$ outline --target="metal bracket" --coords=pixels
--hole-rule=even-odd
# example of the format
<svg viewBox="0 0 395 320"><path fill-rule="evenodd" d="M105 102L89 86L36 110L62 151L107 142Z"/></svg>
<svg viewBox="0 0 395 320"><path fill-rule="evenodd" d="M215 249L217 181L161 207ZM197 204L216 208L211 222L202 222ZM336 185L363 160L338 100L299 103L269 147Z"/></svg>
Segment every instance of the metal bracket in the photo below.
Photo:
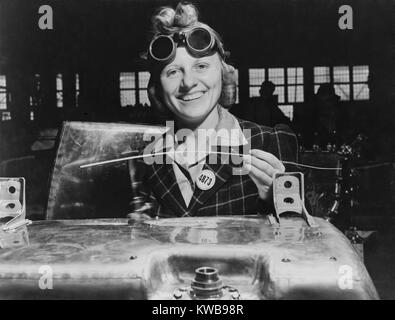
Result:
<svg viewBox="0 0 395 320"><path fill-rule="evenodd" d="M5 218L10 217L11 219L1 226L3 231L9 231L16 230L22 227L31 223L31 221L25 219L26 215L26 207L25 184L25 179L21 177L19 178L0 178L0 218Z"/></svg>
<svg viewBox="0 0 395 320"><path fill-rule="evenodd" d="M305 219L309 226L314 227L316 223L313 217L308 212L305 206L304 191L304 175L300 172L290 172L282 173L276 172L273 177L273 198L275 210L275 217L279 225L280 223L280 215L286 212L290 212L300 214ZM273 222L273 218L268 220Z"/></svg>

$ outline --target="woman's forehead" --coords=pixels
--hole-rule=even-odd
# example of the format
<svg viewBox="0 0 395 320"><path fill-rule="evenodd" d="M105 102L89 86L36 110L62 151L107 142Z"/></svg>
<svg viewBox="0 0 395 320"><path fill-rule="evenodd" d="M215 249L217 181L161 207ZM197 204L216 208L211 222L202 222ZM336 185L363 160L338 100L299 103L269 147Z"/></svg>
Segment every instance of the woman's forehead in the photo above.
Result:
<svg viewBox="0 0 395 320"><path fill-rule="evenodd" d="M219 55L217 52L213 52L213 54L197 58L189 54L185 47L178 47L176 50L176 54L174 60L169 64L165 67L169 66L176 65L192 64L198 61L207 61L220 64L220 60Z"/></svg>

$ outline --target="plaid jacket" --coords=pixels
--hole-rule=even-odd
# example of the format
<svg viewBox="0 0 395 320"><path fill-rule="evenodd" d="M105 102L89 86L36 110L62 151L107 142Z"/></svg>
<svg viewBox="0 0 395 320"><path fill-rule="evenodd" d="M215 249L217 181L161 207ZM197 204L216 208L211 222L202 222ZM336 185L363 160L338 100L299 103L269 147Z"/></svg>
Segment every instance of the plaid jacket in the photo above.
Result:
<svg viewBox="0 0 395 320"><path fill-rule="evenodd" d="M213 171L216 178L214 185L211 189L204 191L196 187L188 207L186 206L180 190L171 164L139 164L137 171L141 183L137 194L144 197L145 201L151 203L151 209L147 213L153 217L215 216L222 215L242 215L262 213L266 214L273 209L273 203L266 203L259 198L257 187L248 174L242 175L232 175L232 165L228 163L221 163L221 155L217 155L217 164L211 164L207 161L203 168ZM278 125L273 128L259 125L245 120L238 119L241 130L250 129L250 137L246 136L251 149L260 149L271 153L281 160L297 162L298 143L296 137L289 127L285 125ZM291 169L290 165L285 165L287 172Z"/></svg>

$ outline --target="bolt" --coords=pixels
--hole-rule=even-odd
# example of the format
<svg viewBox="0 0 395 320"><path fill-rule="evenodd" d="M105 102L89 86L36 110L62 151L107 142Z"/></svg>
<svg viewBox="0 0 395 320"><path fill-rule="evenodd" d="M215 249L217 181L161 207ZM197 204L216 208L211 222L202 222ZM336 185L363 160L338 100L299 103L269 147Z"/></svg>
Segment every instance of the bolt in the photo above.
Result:
<svg viewBox="0 0 395 320"><path fill-rule="evenodd" d="M231 296L233 298L231 299L238 300L240 297L240 295L238 291L234 292L233 292Z"/></svg>
<svg viewBox="0 0 395 320"><path fill-rule="evenodd" d="M182 297L182 293L178 288L174 293L173 295L175 299L180 299Z"/></svg>

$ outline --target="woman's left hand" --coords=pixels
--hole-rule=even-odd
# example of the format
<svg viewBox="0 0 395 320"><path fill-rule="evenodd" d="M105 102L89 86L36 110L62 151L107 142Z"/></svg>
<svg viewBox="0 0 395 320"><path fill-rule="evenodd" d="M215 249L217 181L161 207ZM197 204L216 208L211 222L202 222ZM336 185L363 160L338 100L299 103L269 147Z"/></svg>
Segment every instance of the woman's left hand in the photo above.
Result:
<svg viewBox="0 0 395 320"><path fill-rule="evenodd" d="M266 200L271 196L272 192L273 176L275 172L285 172L285 168L281 161L276 157L272 154L258 149L252 149L249 155L243 157L243 164L249 175L256 185L258 189L259 197L264 200Z"/></svg>

